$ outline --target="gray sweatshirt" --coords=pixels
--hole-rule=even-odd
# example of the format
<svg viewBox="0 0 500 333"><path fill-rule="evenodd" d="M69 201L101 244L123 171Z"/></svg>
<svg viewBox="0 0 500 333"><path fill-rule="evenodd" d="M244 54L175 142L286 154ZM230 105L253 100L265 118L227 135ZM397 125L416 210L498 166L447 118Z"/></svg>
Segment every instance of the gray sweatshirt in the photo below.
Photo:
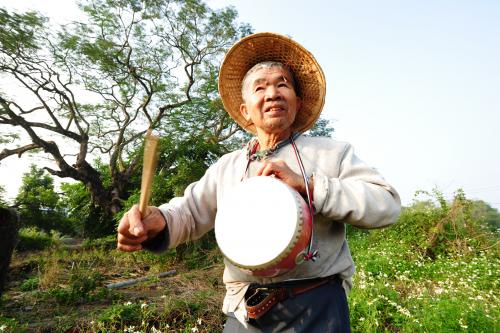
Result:
<svg viewBox="0 0 500 333"><path fill-rule="evenodd" d="M233 313L241 322L246 318L243 296L251 282L266 284L289 280L322 277L337 274L344 280L344 288L348 291L351 286L351 277L356 272L345 235L345 224L350 224L360 228L379 228L395 223L400 211L400 198L395 189L375 170L360 160L355 154L350 144L326 138L300 136L295 142L301 155L307 177L313 176L314 186L314 206L316 213L314 220L314 232L316 243L320 256L315 262L306 261L287 273L273 278L265 278L246 274L226 259L223 279L227 290L223 306L223 313ZM252 161L246 175L247 153L245 148L223 156L209 168L201 179L187 187L183 197L178 197L159 207L168 223L167 238L161 248L173 248L182 243L197 239L213 228L218 206L226 192L239 183L243 177L252 177L259 168L261 161ZM284 160L293 171L300 174L299 166L292 146L288 144L277 151L268 160L279 159Z"/></svg>

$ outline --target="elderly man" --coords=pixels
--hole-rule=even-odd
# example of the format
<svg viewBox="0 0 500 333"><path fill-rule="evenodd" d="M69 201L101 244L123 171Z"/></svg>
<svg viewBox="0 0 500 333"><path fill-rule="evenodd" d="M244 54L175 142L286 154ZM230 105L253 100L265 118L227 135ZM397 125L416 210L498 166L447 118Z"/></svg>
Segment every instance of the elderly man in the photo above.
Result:
<svg viewBox="0 0 500 333"><path fill-rule="evenodd" d="M287 37L271 33L259 33L247 37L235 44L227 54L221 67L219 82L219 91L227 112L245 129L256 136L245 148L223 156L213 165L199 181L188 186L183 197L174 199L159 207L149 207L150 213L142 220L137 205L125 214L118 228L118 249L125 251L145 249L160 251L200 237L213 228L220 204L227 194L244 179L256 176L273 176L293 188L312 204L314 213L313 236L310 243L319 253L309 251L304 262L279 275L261 276L249 272L227 259L223 278L227 291L222 310L228 315L224 332L350 332L346 292L350 289L354 266L345 236L345 223L362 228L378 228L394 223L400 211L400 202L397 192L376 171L357 158L349 144L326 138L314 138L300 135L313 126L323 107L326 90L323 72L313 56L300 45ZM255 205L248 203L248 211L259 210Z"/></svg>

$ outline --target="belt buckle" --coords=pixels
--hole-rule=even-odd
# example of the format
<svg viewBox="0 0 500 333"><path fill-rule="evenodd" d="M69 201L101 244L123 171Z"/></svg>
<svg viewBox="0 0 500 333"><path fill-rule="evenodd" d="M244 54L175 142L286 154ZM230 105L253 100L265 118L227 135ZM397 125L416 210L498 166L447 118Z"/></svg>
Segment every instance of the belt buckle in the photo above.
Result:
<svg viewBox="0 0 500 333"><path fill-rule="evenodd" d="M254 306L261 303L263 299L264 299L268 296L273 292L273 288L263 287L256 287L258 288L253 288L251 289L249 294L245 297L247 305L248 304Z"/></svg>

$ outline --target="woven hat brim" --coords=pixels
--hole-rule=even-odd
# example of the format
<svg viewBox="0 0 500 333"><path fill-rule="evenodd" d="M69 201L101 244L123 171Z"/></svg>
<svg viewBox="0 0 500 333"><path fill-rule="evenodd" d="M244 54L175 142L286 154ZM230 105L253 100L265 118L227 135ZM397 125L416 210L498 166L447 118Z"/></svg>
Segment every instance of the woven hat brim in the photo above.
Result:
<svg viewBox="0 0 500 333"><path fill-rule="evenodd" d="M292 70L295 78L297 89L302 100L302 106L296 116L293 126L294 131L304 132L311 128L319 117L325 102L326 88L326 82L324 74L319 64L310 52L289 37L274 33L264 32L247 36L235 44L227 53L221 65L219 76L219 92L225 109L240 126L249 132L255 134L256 130L255 125L246 121L240 112L240 106L243 102L241 91L243 79L248 70L258 63L265 61L272 61L281 62Z"/></svg>

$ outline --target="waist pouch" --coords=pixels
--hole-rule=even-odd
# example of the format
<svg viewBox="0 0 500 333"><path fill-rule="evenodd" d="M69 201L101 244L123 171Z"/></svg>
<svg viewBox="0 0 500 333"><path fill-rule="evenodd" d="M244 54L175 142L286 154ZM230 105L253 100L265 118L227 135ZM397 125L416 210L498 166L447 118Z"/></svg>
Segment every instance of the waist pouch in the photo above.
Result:
<svg viewBox="0 0 500 333"><path fill-rule="evenodd" d="M270 285L251 285L245 295L247 313L249 318L254 319L258 319L270 310L276 303L283 301L289 297L293 297L333 281L341 282L341 278L336 275L328 276L329 277L308 280L288 282L281 283Z"/></svg>

